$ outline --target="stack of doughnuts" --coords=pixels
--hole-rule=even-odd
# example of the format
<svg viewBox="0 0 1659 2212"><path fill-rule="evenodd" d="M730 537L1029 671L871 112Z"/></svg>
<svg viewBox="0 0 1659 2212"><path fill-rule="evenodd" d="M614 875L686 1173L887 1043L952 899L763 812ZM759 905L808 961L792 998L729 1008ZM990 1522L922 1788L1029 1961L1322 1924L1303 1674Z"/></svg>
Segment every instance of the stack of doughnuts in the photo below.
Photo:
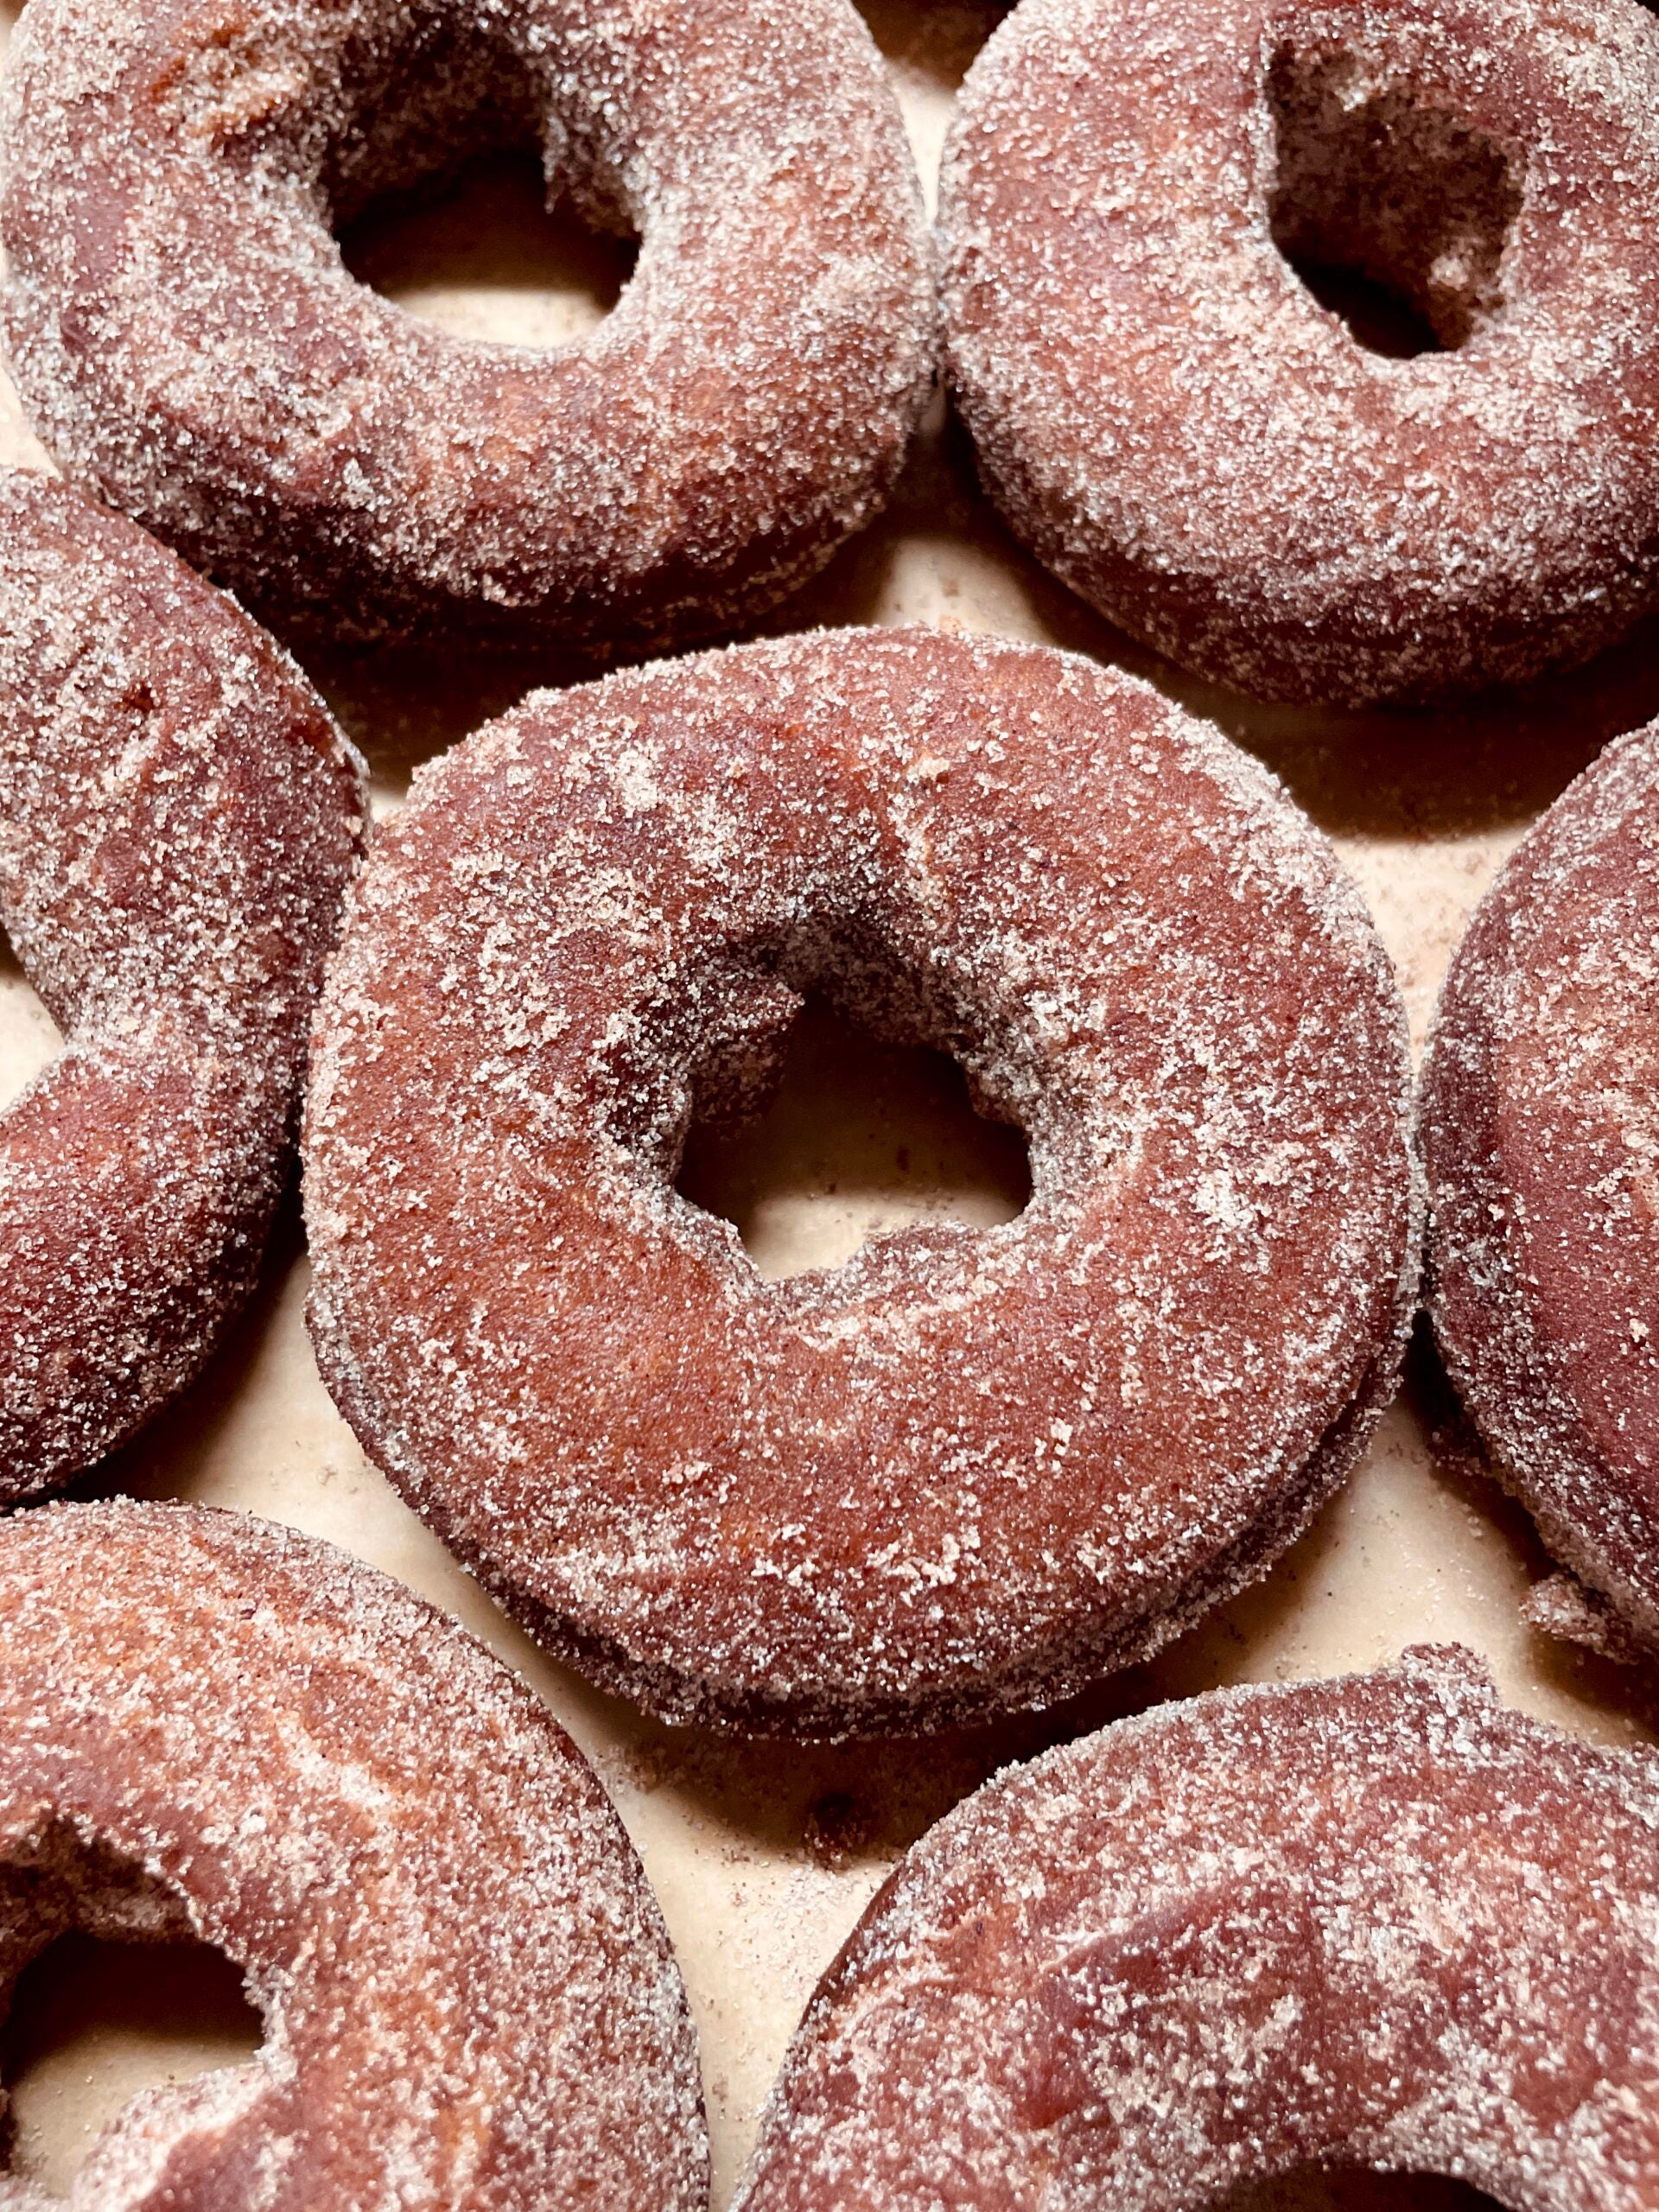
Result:
<svg viewBox="0 0 1659 2212"><path fill-rule="evenodd" d="M1096 609L1183 669L1264 698L1343 705L1469 692L1587 659L1654 605L1659 569L1659 26L1631 0L1019 0L969 75L942 175L938 258L881 59L849 0L29 0L0 92L5 340L23 404L67 481L0 474L0 919L65 1048L0 1118L0 2019L23 1970L64 1934L216 1945L242 1973L266 2036L250 2063L141 2096L95 2142L74 2199L115 2211L700 2211L710 2176L691 2018L662 1915L599 1780L529 1688L399 1584L298 1531L194 1504L32 1502L83 1478L198 1378L250 1292L299 1154L317 1367L371 1462L541 1649L662 1724L795 1740L918 1735L1049 1708L1154 1653L1274 1567L1357 1462L1397 1389L1427 1245L1433 1330L1481 1446L1567 1567L1533 1617L1649 1660L1659 1649L1658 727L1615 742L1520 846L1452 964L1421 1089L1390 961L1337 854L1265 769L1148 682L1043 645L868 626L737 642L877 512L897 484L942 359L987 489L1023 543ZM1421 1649L1365 1677L1221 1693L1062 1745L959 1805L894 1872L812 1999L738 2192L742 2212L1183 2211L1320 2162L1461 2177L1519 2212L1652 2212L1659 2196L1659 1769L1508 1713L1471 1654ZM764 1281L735 1231L677 1188L689 1130L763 1113L810 995L888 1044L944 1052L1030 1150L1030 1203L994 1230L941 1220L872 1235L848 1264ZM590 338L547 352L444 334L354 280L337 235L387 196L442 189L480 152L534 152L550 207L638 245L621 299ZM363 763L260 617L302 642L576 648L602 662L719 642L524 700L433 762L369 839ZM0 2164L0 2207L48 2202Z"/></svg>

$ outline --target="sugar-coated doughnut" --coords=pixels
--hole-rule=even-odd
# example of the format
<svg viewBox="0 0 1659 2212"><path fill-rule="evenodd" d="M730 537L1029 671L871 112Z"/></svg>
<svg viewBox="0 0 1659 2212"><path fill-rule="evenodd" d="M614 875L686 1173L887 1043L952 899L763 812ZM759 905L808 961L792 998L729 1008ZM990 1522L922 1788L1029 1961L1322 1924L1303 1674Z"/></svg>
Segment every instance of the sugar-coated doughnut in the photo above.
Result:
<svg viewBox="0 0 1659 2212"><path fill-rule="evenodd" d="M469 1636L385 1575L295 1530L203 1508L122 1504L48 1507L0 1525L0 2013L22 1967L67 1929L118 1941L205 1940L239 1967L266 2026L264 2049L249 2064L146 2092L97 2138L77 2179L73 2202L110 2212L536 2212L581 2203L600 2212L701 2212L707 2195L707 2155L694 2034L661 1916L620 1825L582 1757L537 1700ZM0 2177L0 2206L44 2212L49 2200L28 2183Z"/></svg>
<svg viewBox="0 0 1659 2212"><path fill-rule="evenodd" d="M362 830L361 766L301 672L249 617L134 525L36 474L0 471L0 918L27 975L67 1039L61 1057L0 1115L0 1507L67 1479L114 1446L191 1379L251 1286L290 1161L312 1005Z"/></svg>
<svg viewBox="0 0 1659 2212"><path fill-rule="evenodd" d="M1412 1652L1390 1669L1341 1681L1218 1692L1108 1729L1001 1775L941 1821L904 1859L819 1986L773 2094L734 2212L1198 2212L1241 2184L1320 2162L1464 2178L1512 2212L1646 2212L1659 2198L1659 1757L1596 1749L1500 1707L1478 1662L1456 1649Z"/></svg>
<svg viewBox="0 0 1659 2212"><path fill-rule="evenodd" d="M666 1716L824 1735L917 1728L1054 1698L1156 1647L1271 1563L1355 1459L1395 1376L1417 1273L1403 1008L1361 900L1325 842L1254 763L1146 686L1054 651L918 632L861 631L772 641L534 696L423 772L360 877L320 1013L305 1145L314 1338L325 1380L371 1457L547 1648ZM981 1233L946 1223L876 1236L845 1268L763 1282L730 1226L672 1188L691 1115L740 1116L763 1100L801 993L814 988L880 1034L953 1052L983 1111L1027 1133L1034 1195L1017 1222Z"/></svg>
<svg viewBox="0 0 1659 2212"><path fill-rule="evenodd" d="M1508 683L1591 656L1654 601L1659 556L1659 28L1632 0L1020 0L967 79L941 182L947 366L988 486L1019 536L1088 601L1182 665L1265 696L1363 702ZM1366 347L1287 257L1381 281L1411 306L1443 348L1393 359Z"/></svg>
<svg viewBox="0 0 1659 2212"><path fill-rule="evenodd" d="M1432 1202L1430 1308L1446 1366L1497 1475L1529 1505L1553 1552L1613 1609L1620 1625L1651 1652L1659 1653L1659 725L1612 743L1531 830L1478 910L1444 983L1424 1075L1420 1135ZM1545 1618L1570 1627L1553 1592Z"/></svg>
<svg viewBox="0 0 1659 2212"><path fill-rule="evenodd" d="M873 43L849 0L34 0L11 45L3 114L8 161L0 228L11 267L5 332L23 402L57 461L266 612L332 631L650 643L730 626L810 575L886 499L931 380L935 307L927 226L903 127ZM332 237L378 194L453 168L482 147L536 144L554 198L640 240L636 269L613 314L588 339L550 352L468 340L422 323L355 281Z"/></svg>

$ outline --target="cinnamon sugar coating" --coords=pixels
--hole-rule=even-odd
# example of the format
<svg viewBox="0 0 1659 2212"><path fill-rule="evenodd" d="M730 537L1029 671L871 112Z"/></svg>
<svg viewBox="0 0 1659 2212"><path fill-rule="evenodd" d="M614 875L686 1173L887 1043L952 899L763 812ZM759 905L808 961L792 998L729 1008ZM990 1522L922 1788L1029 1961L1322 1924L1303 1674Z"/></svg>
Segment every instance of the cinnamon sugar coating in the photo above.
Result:
<svg viewBox="0 0 1659 2212"><path fill-rule="evenodd" d="M190 1380L250 1289L290 1164L311 1008L361 836L361 766L301 672L249 617L138 529L41 476L0 471L0 917L31 982L67 1039L61 1056L0 1116L0 1507L67 1480L111 1448Z"/></svg>
<svg viewBox="0 0 1659 2212"><path fill-rule="evenodd" d="M943 168L940 219L948 370L991 493L1023 541L1105 615L1183 665L1264 696L1362 702L1509 683L1591 656L1654 600L1659 536L1659 28L1630 0L1021 0L969 73ZM1369 349L1306 286L1289 259L1378 280L1414 311L1430 349L1397 359Z"/></svg>
<svg viewBox="0 0 1659 2212"><path fill-rule="evenodd" d="M1479 1662L1454 1649L1409 1651L1395 1668L1346 1681L1230 1689L1118 1725L1000 1776L944 1820L906 1857L817 1988L773 2094L735 2212L1196 2212L1240 2183L1320 2160L1465 2178L1513 2212L1647 2212L1659 2195L1659 1758L1595 1749L1499 1707Z"/></svg>
<svg viewBox="0 0 1659 2212"><path fill-rule="evenodd" d="M847 0L35 0L11 46L4 105L7 170L0 224L12 271L4 324L19 391L55 459L259 607L327 630L395 634L430 628L636 645L731 626L800 582L883 503L931 382L935 308L927 227L902 124L872 41ZM590 338L553 352L472 341L426 327L351 277L332 236L378 194L440 175L483 148L537 145L552 200L640 241L637 267L613 314Z"/></svg>
<svg viewBox="0 0 1659 2212"><path fill-rule="evenodd" d="M368 1452L424 1518L547 1647L669 1718L819 1735L920 1728L1053 1699L1149 1651L1268 1567L1357 1456L1395 1375L1417 1269L1402 1007L1360 899L1319 837L1257 766L1147 687L1052 650L868 630L776 640L534 696L423 772L360 877L320 1013L305 1143L314 1338L325 1381ZM843 1268L763 1282L732 1229L672 1188L692 1114L740 1119L764 1101L800 993L815 988L877 1034L953 1052L981 1109L1027 1132L1034 1188L1020 1219L985 1232L943 1223L875 1236Z"/></svg>
<svg viewBox="0 0 1659 2212"><path fill-rule="evenodd" d="M1613 742L1535 826L1478 910L1443 986L1423 1080L1421 1141L1432 1195L1431 1308L1445 1361L1500 1478L1528 1504L1552 1549L1605 1600L1644 1646L1659 1652L1659 725ZM1563 1624L1568 1617L1558 1604L1545 1617Z"/></svg>
<svg viewBox="0 0 1659 2212"><path fill-rule="evenodd" d="M74 2203L115 2212L530 2212L580 2203L625 2212L699 2212L707 2197L707 2158L696 2050L679 1975L656 1905L620 1825L580 1752L530 1693L467 1635L397 1584L330 1547L279 1526L202 1508L119 1504L44 1508L0 1527L0 2011L28 1961L72 1926L114 1941L200 1938L243 1969L266 2037L254 2061L137 2097L97 2139L75 2183ZM45 2212L49 2201L30 2184L0 2176L5 2212Z"/></svg>

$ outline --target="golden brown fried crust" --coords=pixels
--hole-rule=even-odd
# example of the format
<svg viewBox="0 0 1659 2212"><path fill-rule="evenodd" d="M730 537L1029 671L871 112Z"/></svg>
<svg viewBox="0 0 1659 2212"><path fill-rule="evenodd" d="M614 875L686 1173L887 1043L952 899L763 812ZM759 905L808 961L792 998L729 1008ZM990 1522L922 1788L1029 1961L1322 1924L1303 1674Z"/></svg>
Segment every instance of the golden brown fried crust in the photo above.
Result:
<svg viewBox="0 0 1659 2212"><path fill-rule="evenodd" d="M580 2203L629 2212L702 2212L708 2163L693 2034L660 1916L620 1826L582 1758L537 1700L469 1637L386 1577L296 1531L203 1508L119 1504L41 1509L0 1527L0 2005L22 1967L67 1928L154 1941L194 1933L241 1967L267 2032L254 2062L137 2100L96 2140L77 2181L76 2198L107 2212L531 2212Z"/></svg>
<svg viewBox="0 0 1659 2212"><path fill-rule="evenodd" d="M736 2212L1192 2212L1242 2183L1319 2162L1462 2177L1514 2212L1648 2212L1659 2180L1659 1759L1594 1749L1500 1707L1478 1662L1456 1649L1409 1652L1395 1669L1343 1681L1230 1689L1116 1726L998 1777L946 1818L908 1854L819 1986L774 2090Z"/></svg>
<svg viewBox="0 0 1659 2212"><path fill-rule="evenodd" d="M41 1L20 28L10 60L3 231L11 270L5 328L19 390L56 459L258 606L326 629L648 643L728 627L801 582L884 501L931 382L935 310L928 233L903 128L872 41L846 0L261 0ZM555 196L640 239L637 268L613 313L588 340L550 353L466 340L421 323L352 278L330 234L370 200L491 144L536 143Z"/></svg>
<svg viewBox="0 0 1659 2212"><path fill-rule="evenodd" d="M782 639L536 696L425 772L363 874L321 1012L306 1143L313 1336L326 1382L373 1459L531 1631L601 1681L672 1717L823 1735L913 1728L1052 1699L1154 1647L1271 1563L1360 1450L1396 1370L1417 1269L1402 1013L1387 960L1331 850L1254 764L1146 687L1056 652L914 631ZM955 1053L982 1109L1027 1131L1034 1195L1018 1222L978 1234L947 1223L877 1237L844 1268L762 1283L731 1230L671 1188L690 1115L755 1106L798 998L811 988L877 1032Z"/></svg>
<svg viewBox="0 0 1659 2212"><path fill-rule="evenodd" d="M66 1037L64 1053L0 1118L0 1506L66 1480L114 1446L192 1376L251 1287L289 1166L311 1006L361 838L361 767L298 669L246 615L137 528L40 476L0 474L0 915L27 973Z"/></svg>

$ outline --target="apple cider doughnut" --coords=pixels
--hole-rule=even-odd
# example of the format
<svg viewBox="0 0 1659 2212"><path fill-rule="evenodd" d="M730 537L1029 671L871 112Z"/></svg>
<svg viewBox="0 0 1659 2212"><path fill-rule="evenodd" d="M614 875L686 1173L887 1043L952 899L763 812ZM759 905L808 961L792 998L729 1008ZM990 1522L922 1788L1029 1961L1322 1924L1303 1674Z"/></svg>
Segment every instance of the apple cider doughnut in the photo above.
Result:
<svg viewBox="0 0 1659 2212"><path fill-rule="evenodd" d="M1411 1651L1391 1669L1345 1681L1227 1689L1119 1724L1001 1775L944 1819L902 1861L817 1990L774 2092L734 2212L1199 2212L1242 2187L1318 2163L1464 2179L1510 2212L1648 2212L1659 2184L1659 1757L1597 1749L1501 1707L1479 1662L1457 1648Z"/></svg>
<svg viewBox="0 0 1659 2212"><path fill-rule="evenodd" d="M1653 603L1659 575L1659 26L1632 0L1020 0L969 72L943 168L940 208L948 372L990 491L1020 539L1107 617L1185 668L1266 697L1354 702L1461 692L1588 658ZM1321 274L1379 283L1416 325L1418 351L1377 352L1315 289Z"/></svg>
<svg viewBox="0 0 1659 2212"><path fill-rule="evenodd" d="M1147 687L1054 651L917 632L858 631L775 640L535 696L423 772L361 877L320 1013L305 1150L314 1338L325 1380L372 1459L493 1592L554 1652L666 1716L821 1735L920 1728L1053 1699L1153 1649L1270 1565L1356 1458L1394 1381L1417 1278L1403 1008L1360 898L1323 842L1262 770ZM846 1267L764 1282L733 1230L672 1187L690 1117L753 1109L808 989L882 1036L953 1053L982 1110L1026 1132L1033 1196L1019 1220L984 1232L940 1224L874 1236Z"/></svg>
<svg viewBox="0 0 1659 2212"><path fill-rule="evenodd" d="M145 2092L96 2138L74 2184L73 2203L117 2212L533 2212L580 2204L601 2212L704 2212L709 2172L696 2046L679 1975L656 1904L620 1824L582 1757L538 1700L469 1635L384 1574L296 1530L203 1507L119 1503L48 1507L0 1525L0 2018L22 1968L70 1929L119 1942L200 1939L240 1967L266 2031L251 2063ZM46 2196L0 2170L0 2207L45 2212Z"/></svg>
<svg viewBox="0 0 1659 2212"><path fill-rule="evenodd" d="M0 1508L69 1479L114 1446L192 1379L251 1287L291 1160L312 1007L345 885L360 849L364 798L359 762L298 668L248 616L139 529L41 475L0 470L0 917L26 974L67 1039L57 1060L0 1115Z"/></svg>
<svg viewBox="0 0 1659 2212"><path fill-rule="evenodd" d="M929 238L910 150L874 46L849 0L33 0L10 53L0 231L11 268L4 325L19 391L56 461L266 613L328 632L640 645L734 626L804 580L885 500L932 381L935 305ZM353 278L334 237L378 196L444 177L483 149L535 146L550 199L639 242L636 268L612 315L590 337L551 351L474 341L423 324Z"/></svg>
<svg viewBox="0 0 1659 2212"><path fill-rule="evenodd" d="M1442 987L1423 1079L1420 1134L1432 1203L1430 1308L1446 1366L1497 1476L1527 1504L1552 1551L1613 1611L1619 1630L1659 1655L1659 725L1611 743L1533 828L1477 911ZM1546 1586L1543 1618L1569 1619Z"/></svg>

